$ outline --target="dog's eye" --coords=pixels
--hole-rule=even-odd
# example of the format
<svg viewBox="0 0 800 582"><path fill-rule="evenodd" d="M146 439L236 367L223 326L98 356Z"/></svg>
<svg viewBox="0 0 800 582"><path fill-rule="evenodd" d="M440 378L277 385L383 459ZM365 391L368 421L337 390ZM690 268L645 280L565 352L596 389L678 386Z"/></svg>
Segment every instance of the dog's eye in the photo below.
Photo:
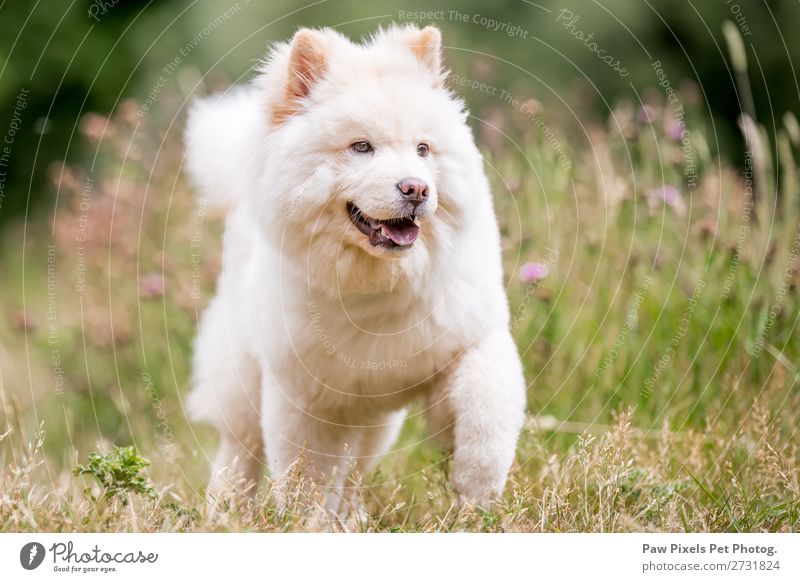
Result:
<svg viewBox="0 0 800 582"><path fill-rule="evenodd" d="M427 156L429 152L429 148L428 144L424 143L420 143L417 147L417 154L421 157L425 157Z"/></svg>
<svg viewBox="0 0 800 582"><path fill-rule="evenodd" d="M364 140L360 140L355 142L350 146L353 151L357 153L369 153L373 151L373 147L368 141Z"/></svg>

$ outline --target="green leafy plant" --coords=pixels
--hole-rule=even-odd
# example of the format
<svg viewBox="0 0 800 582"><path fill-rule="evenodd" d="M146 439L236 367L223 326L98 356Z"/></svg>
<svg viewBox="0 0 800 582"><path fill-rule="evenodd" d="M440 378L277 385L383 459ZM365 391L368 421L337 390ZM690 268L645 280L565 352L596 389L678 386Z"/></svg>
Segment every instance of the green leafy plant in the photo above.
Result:
<svg viewBox="0 0 800 582"><path fill-rule="evenodd" d="M127 493L134 493L150 499L156 498L156 493L149 478L145 472L146 467L150 465L150 461L142 457L134 446L125 447L115 446L112 451L102 454L94 452L89 454L89 462L85 465L78 465L73 469L74 476L91 475L97 480L104 492L103 499L110 500L116 498L127 504L128 500Z"/></svg>

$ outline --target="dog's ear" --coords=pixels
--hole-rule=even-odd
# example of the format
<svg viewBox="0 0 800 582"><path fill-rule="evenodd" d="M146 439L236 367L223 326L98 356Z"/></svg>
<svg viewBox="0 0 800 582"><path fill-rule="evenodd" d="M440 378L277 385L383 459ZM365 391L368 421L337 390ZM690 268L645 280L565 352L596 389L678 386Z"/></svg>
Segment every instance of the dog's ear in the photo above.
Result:
<svg viewBox="0 0 800 582"><path fill-rule="evenodd" d="M329 53L329 40L324 32L306 28L302 28L295 33L290 45L288 63L287 82L283 101L276 106L273 112L273 119L277 123L296 113L300 108L300 101L309 96L314 86L322 77L327 70Z"/></svg>
<svg viewBox="0 0 800 582"><path fill-rule="evenodd" d="M433 26L427 26L421 30L415 30L411 33L408 44L413 54L436 75L440 75L442 67L441 60L441 34L438 28Z"/></svg>
<svg viewBox="0 0 800 582"><path fill-rule="evenodd" d="M289 76L287 90L288 96L295 99L300 99L308 96L312 88L325 72L327 68L329 41L325 34L321 31L303 28L294 35L291 45L289 63Z"/></svg>

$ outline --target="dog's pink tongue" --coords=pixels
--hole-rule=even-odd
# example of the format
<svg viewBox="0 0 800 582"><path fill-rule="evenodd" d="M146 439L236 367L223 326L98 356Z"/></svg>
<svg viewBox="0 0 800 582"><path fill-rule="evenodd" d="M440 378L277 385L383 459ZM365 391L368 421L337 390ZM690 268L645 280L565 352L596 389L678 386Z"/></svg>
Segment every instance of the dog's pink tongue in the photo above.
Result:
<svg viewBox="0 0 800 582"><path fill-rule="evenodd" d="M419 227L411 220L405 220L396 224L389 224L385 223L381 225L382 234L391 240L396 244L402 246L410 245L417 239L419 232Z"/></svg>

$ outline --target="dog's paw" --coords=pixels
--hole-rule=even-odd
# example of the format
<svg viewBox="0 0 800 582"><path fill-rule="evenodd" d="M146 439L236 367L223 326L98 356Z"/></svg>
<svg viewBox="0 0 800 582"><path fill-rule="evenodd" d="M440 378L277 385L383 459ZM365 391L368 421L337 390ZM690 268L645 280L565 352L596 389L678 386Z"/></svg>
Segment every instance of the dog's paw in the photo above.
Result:
<svg viewBox="0 0 800 582"><path fill-rule="evenodd" d="M493 503L502 493L505 483L505 474L490 476L492 475L488 473L460 477L456 476L453 480L453 485L462 505L468 505L477 506L485 509L490 507Z"/></svg>

